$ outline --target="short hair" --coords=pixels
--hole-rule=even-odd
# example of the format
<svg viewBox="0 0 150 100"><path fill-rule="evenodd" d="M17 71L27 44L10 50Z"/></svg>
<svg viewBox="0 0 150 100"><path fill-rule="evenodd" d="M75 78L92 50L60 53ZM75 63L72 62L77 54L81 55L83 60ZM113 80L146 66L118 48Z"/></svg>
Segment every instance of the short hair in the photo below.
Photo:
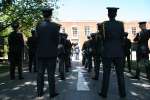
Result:
<svg viewBox="0 0 150 100"><path fill-rule="evenodd" d="M53 9L48 7L44 8L43 7L42 12L44 17L48 17L52 16L52 13Z"/></svg>
<svg viewBox="0 0 150 100"><path fill-rule="evenodd" d="M18 21L14 21L11 25L12 28L15 29L19 27L19 22Z"/></svg>

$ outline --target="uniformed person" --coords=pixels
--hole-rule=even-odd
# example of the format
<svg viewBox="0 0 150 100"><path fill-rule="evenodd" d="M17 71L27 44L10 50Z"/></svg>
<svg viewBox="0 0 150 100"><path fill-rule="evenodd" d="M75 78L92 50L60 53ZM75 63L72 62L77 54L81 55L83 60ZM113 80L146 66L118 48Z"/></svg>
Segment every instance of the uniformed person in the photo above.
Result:
<svg viewBox="0 0 150 100"><path fill-rule="evenodd" d="M149 58L149 54L148 41L150 37L150 30L146 29L146 22L139 22L139 28L142 30L138 33L137 34L137 35L134 40L137 44L137 52L136 50L137 58L137 62L136 75L133 77L130 78L136 79L140 79L140 69L144 67L145 67L146 72L147 76L147 80L148 78L150 81L150 69Z"/></svg>
<svg viewBox="0 0 150 100"><path fill-rule="evenodd" d="M125 36L124 39L125 43L124 48L125 52L124 50L125 54L125 62L127 58L127 67L130 74L131 72L131 67L130 58L131 50L130 52L131 47L131 43L130 39L128 39L127 35L128 37L128 33L125 32Z"/></svg>
<svg viewBox="0 0 150 100"><path fill-rule="evenodd" d="M16 20L16 22L12 23L13 32L10 33L8 37L8 42L9 50L8 57L10 64L10 78L11 80L15 79L15 68L18 67L19 79L24 79L22 73L23 56L24 46L24 41L23 36L21 32L19 32L19 24Z"/></svg>
<svg viewBox="0 0 150 100"><path fill-rule="evenodd" d="M62 79L60 80L64 80L65 78L65 72L66 66L65 68L66 64L65 61L66 63L65 59L66 61L66 54L65 45L66 41L64 37L65 37L66 33L60 33L59 41L58 50L58 58L59 70L60 76L58 76Z"/></svg>
<svg viewBox="0 0 150 100"><path fill-rule="evenodd" d="M72 46L71 42L68 38L67 40L68 34L66 32L64 36L65 42L64 46L65 52L65 71L68 72L69 72L69 70L71 67L71 58L70 60Z"/></svg>
<svg viewBox="0 0 150 100"><path fill-rule="evenodd" d="M87 66L88 70L88 72L91 72L93 67L92 64L93 60L92 62L92 52L93 54L92 50L94 46L93 45L93 40L91 36L93 36L93 39L95 37L93 32L92 34L91 32L90 37L91 38L87 41L87 45L86 56L87 62L86 60L86 65L84 66Z"/></svg>
<svg viewBox="0 0 150 100"><path fill-rule="evenodd" d="M43 90L44 86L44 74L46 69L47 71L48 76L49 90L50 98L52 98L58 95L58 94L55 89L55 74L56 62L58 49L57 49L59 41L59 37L60 25L51 21L52 13L53 9L51 8L47 8L47 7L42 10L43 14L44 20L39 23L38 24L36 29L37 35L37 73L37 92L39 97L43 96L44 92Z"/></svg>
<svg viewBox="0 0 150 100"><path fill-rule="evenodd" d="M103 43L103 51L102 55L103 71L103 75L101 91L99 94L101 97L106 98L107 96L108 89L109 85L109 80L111 69L111 64L114 64L116 71L118 83L118 86L120 97L125 97L126 95L125 87L124 76L123 70L124 60L124 55L123 44L124 30L124 26L123 22L122 22L115 20L115 18L117 15L117 9L119 9L120 8L108 7L108 13L109 21L107 21L103 22L103 38L104 36Z"/></svg>
<svg viewBox="0 0 150 100"><path fill-rule="evenodd" d="M98 80L99 76L99 72L101 60L102 50L102 41L103 41L102 37L103 39L102 34L102 25L103 24L99 23L97 25L97 33L94 34L94 39L92 44L90 45L94 45L93 46L92 50L93 48L92 53L93 51L92 55L94 63L94 77L91 79Z"/></svg>
<svg viewBox="0 0 150 100"><path fill-rule="evenodd" d="M90 36L87 36L87 40L83 43L82 50L82 65L86 67L84 68L87 68L87 63L88 49L88 45L90 38Z"/></svg>
<svg viewBox="0 0 150 100"><path fill-rule="evenodd" d="M31 30L32 36L28 38L27 43L28 49L29 61L29 65L28 63L29 67L29 72L32 72L32 66L33 64L34 72L36 72L36 52L37 44L36 31L35 30Z"/></svg>

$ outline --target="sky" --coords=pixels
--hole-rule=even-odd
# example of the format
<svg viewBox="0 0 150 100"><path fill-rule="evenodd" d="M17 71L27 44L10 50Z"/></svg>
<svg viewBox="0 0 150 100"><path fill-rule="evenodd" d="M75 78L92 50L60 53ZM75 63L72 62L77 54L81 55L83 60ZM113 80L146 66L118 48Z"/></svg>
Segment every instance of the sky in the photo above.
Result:
<svg viewBox="0 0 150 100"><path fill-rule="evenodd" d="M92 20L103 21L108 19L107 15L107 11L106 7L118 7L120 8L118 11L116 19L124 21L150 21L150 0L59 0L59 3L60 9L57 11L59 20L64 21L69 21L86 20Z"/></svg>

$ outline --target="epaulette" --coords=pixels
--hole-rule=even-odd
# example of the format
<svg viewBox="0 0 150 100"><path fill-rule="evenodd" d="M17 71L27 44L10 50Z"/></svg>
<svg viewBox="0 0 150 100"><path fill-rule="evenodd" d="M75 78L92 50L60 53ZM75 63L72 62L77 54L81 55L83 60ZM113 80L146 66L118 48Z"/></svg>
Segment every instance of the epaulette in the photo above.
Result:
<svg viewBox="0 0 150 100"><path fill-rule="evenodd" d="M125 23L122 21L116 21L119 22L121 24Z"/></svg>

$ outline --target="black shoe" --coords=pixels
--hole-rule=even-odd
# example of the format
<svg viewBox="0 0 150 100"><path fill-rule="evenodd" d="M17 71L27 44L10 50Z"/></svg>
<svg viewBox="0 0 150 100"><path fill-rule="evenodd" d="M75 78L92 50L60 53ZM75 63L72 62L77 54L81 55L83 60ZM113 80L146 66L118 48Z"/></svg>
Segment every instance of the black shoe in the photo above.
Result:
<svg viewBox="0 0 150 100"><path fill-rule="evenodd" d="M66 70L65 71L65 72L69 72L69 69L68 69Z"/></svg>
<svg viewBox="0 0 150 100"><path fill-rule="evenodd" d="M24 79L24 77L19 77L19 81L20 80Z"/></svg>
<svg viewBox="0 0 150 100"><path fill-rule="evenodd" d="M43 96L43 94L39 94L36 96L41 97Z"/></svg>
<svg viewBox="0 0 150 100"><path fill-rule="evenodd" d="M55 93L51 95L50 94L50 98L53 98L59 95L59 93Z"/></svg>
<svg viewBox="0 0 150 100"><path fill-rule="evenodd" d="M91 78L94 80L98 80L99 79L95 77Z"/></svg>
<svg viewBox="0 0 150 100"><path fill-rule="evenodd" d="M35 74L37 71L38 70L34 70Z"/></svg>
<svg viewBox="0 0 150 100"><path fill-rule="evenodd" d="M120 95L121 98L126 98L126 97L125 93L124 95Z"/></svg>
<svg viewBox="0 0 150 100"><path fill-rule="evenodd" d="M10 80L15 80L15 78L10 78Z"/></svg>
<svg viewBox="0 0 150 100"><path fill-rule="evenodd" d="M140 80L140 78L135 76L133 76L129 78L134 79Z"/></svg>
<svg viewBox="0 0 150 100"><path fill-rule="evenodd" d="M64 80L65 80L65 77L62 77L59 79Z"/></svg>
<svg viewBox="0 0 150 100"><path fill-rule="evenodd" d="M61 80L65 80L65 76L63 75L61 75L59 76Z"/></svg>
<svg viewBox="0 0 150 100"><path fill-rule="evenodd" d="M88 69L89 74L91 71L91 69Z"/></svg>
<svg viewBox="0 0 150 100"><path fill-rule="evenodd" d="M107 96L101 93L99 93L97 94L103 98L107 98Z"/></svg>

